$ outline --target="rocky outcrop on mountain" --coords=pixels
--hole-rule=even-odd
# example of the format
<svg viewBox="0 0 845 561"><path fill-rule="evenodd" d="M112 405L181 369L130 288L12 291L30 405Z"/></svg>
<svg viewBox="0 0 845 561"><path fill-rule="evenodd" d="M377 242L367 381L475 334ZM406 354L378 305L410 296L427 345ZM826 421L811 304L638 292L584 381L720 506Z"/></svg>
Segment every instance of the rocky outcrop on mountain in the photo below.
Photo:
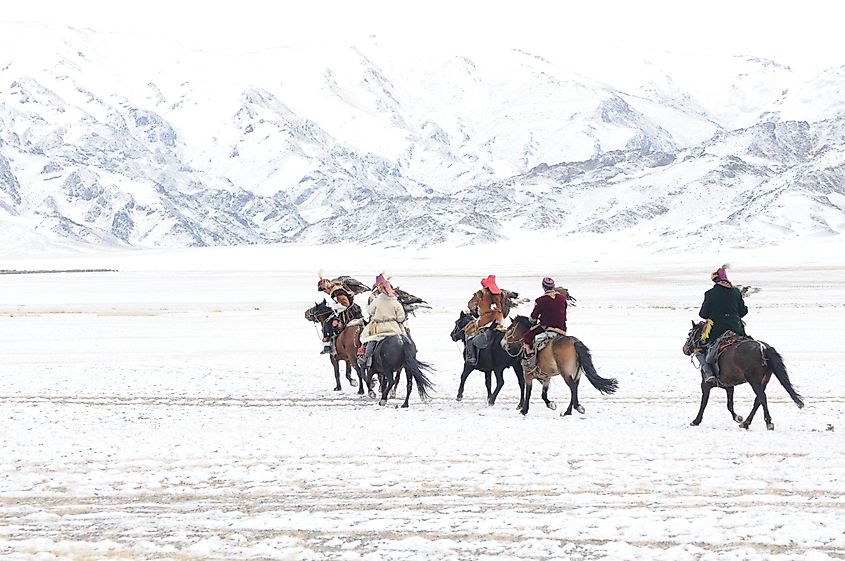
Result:
<svg viewBox="0 0 845 561"><path fill-rule="evenodd" d="M615 84L612 72L589 77L527 51L408 57L377 45L306 50L283 49L234 57L184 51L176 45L156 45L141 58L130 37L54 29L42 36L9 24L0 25L0 212L43 234L81 244L147 246L222 245L300 241L311 243L352 242L410 246L481 243L536 229L557 234L627 232L646 243L691 244L706 238L745 246L781 236L838 234L844 230L845 108L838 93L845 82L845 67L828 69L809 80L796 80L792 69L764 59L734 57L698 81L671 76L681 59L642 63L639 81Z"/></svg>

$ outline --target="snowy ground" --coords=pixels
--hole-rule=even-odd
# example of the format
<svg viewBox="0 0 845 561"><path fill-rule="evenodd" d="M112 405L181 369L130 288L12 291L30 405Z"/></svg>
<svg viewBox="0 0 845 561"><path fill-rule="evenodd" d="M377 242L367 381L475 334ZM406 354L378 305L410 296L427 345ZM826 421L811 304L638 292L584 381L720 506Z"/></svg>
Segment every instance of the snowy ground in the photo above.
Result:
<svg viewBox="0 0 845 561"><path fill-rule="evenodd" d="M589 258L545 268L494 252L509 264L487 271L484 256L357 252L304 248L249 249L95 255L51 260L5 260L1 268L111 267L119 272L0 276L0 559L25 559L421 559L816 560L845 558L845 418L845 363L840 350L845 337L845 264L791 252L781 254L777 266L735 262L734 281L764 288L749 299L748 332L777 347L808 407L798 410L775 380L768 387L775 432L766 432L761 412L748 432L739 430L725 411L723 392L715 391L701 427L688 426L699 406L698 374L679 350L716 262ZM570 313L570 330L590 348L600 375L619 378L619 394L604 398L584 380L580 389L585 416L558 417L569 396L559 378L549 393L562 406L551 412L535 394L528 418L516 413L517 387L511 370L496 407L486 407L482 374L471 375L463 403L455 401L461 357L448 335L458 312L486 272L498 272L499 284L535 297L542 273L553 273L579 300ZM302 313L318 295L314 287L320 266L330 275L348 273L367 281L386 268L398 285L429 300L434 309L410 320L422 359L435 364L436 397L424 405L414 393L409 410L378 406L344 382L343 392L334 392L329 364ZM745 417L751 406L751 389L737 389L737 412Z"/></svg>

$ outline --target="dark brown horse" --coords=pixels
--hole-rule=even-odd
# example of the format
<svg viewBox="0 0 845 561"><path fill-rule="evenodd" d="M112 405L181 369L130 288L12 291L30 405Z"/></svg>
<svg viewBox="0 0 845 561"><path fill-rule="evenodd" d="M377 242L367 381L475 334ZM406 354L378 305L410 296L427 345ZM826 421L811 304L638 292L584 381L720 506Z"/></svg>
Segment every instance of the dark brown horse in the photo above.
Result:
<svg viewBox="0 0 845 561"><path fill-rule="evenodd" d="M521 412L524 416L528 412L532 383L535 378L541 381L543 386L542 397L547 407L554 410L556 406L547 396L550 379L557 375L561 375L570 389L571 397L568 408L560 416L571 415L573 409L583 414L585 410L578 400L578 387L581 371L585 374L590 383L603 394L613 394L619 385L616 379L605 379L598 375L593 364L590 351L580 340L571 336L559 335L541 350L537 352L535 369L524 369L525 386ZM524 316L516 316L508 328L502 341L502 346L518 344L533 324L532 320Z"/></svg>
<svg viewBox="0 0 845 561"><path fill-rule="evenodd" d="M719 373L717 385L727 391L727 407L733 418L741 428L748 429L758 408L762 405L767 429L775 430L769 413L765 389L772 375L776 377L799 408L804 408L803 399L792 386L782 358L774 348L763 342L748 338L726 348L718 358ZM746 420L734 412L733 405L734 386L749 382L756 396L753 407ZM700 337L705 325L704 321L697 323L692 320L692 327L683 346L684 355L690 356L700 348ZM697 426L701 423L712 385L701 382L702 395L700 409L695 419L691 422L691 426Z"/></svg>
<svg viewBox="0 0 845 561"><path fill-rule="evenodd" d="M345 372L346 377L352 386L357 385L350 374L353 367L358 375L358 394L364 394L364 375L357 363L356 356L357 350L360 345L360 336L363 326L359 323L355 325L347 325L335 339L336 354L330 354L329 357L333 367L336 383L335 391L341 391L339 362L344 360L346 364ZM305 313L305 318L321 326L334 313L325 300L308 309Z"/></svg>

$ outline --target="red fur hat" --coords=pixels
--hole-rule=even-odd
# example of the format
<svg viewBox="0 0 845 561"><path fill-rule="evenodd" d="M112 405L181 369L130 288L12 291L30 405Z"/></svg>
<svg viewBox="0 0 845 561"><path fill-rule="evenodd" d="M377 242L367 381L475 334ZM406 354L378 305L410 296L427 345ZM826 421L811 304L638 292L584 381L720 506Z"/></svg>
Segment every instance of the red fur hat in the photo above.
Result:
<svg viewBox="0 0 845 561"><path fill-rule="evenodd" d="M498 294L502 293L496 283L495 275L489 275L489 276L481 280L481 286L490 290L492 294Z"/></svg>

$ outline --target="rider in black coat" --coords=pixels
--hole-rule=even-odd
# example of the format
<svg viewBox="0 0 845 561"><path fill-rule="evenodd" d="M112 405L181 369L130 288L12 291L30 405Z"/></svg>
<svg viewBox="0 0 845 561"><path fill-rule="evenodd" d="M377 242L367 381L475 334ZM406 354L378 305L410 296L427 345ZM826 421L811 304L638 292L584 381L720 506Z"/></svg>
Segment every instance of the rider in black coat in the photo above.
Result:
<svg viewBox="0 0 845 561"><path fill-rule="evenodd" d="M716 381L716 377L714 365L716 358L717 347L713 344L725 331L731 331L739 335L746 336L742 319L748 312L742 294L728 279L724 267L720 267L710 275L715 285L707 291L699 313L701 318L713 321L707 340L710 345L706 352L697 352L696 356L701 364L705 383L712 383Z"/></svg>

